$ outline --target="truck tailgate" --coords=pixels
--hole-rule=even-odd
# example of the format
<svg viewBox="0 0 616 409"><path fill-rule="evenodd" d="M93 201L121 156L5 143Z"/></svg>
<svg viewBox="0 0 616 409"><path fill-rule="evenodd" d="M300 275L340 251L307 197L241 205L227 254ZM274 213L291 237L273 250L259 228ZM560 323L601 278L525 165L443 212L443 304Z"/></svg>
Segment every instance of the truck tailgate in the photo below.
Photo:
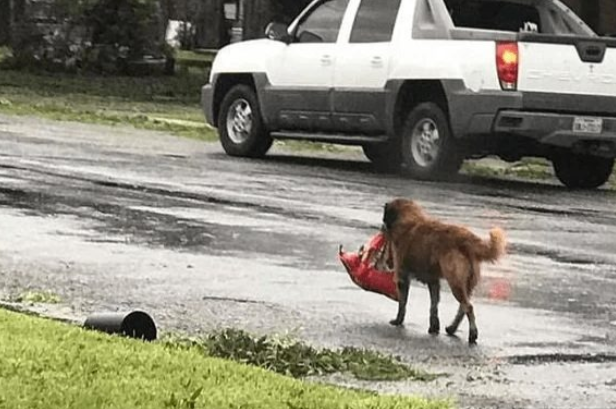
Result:
<svg viewBox="0 0 616 409"><path fill-rule="evenodd" d="M519 67L518 90L524 92L552 93L616 97L616 39L594 37L553 36L537 34L524 33L519 35Z"/></svg>

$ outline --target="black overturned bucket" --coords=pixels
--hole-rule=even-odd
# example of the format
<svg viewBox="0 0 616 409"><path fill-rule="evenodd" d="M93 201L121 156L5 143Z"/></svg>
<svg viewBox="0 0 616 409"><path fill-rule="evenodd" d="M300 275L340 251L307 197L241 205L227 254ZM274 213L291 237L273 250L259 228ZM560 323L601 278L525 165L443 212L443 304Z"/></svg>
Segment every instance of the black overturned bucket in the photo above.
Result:
<svg viewBox="0 0 616 409"><path fill-rule="evenodd" d="M101 331L110 334L117 334L132 338L141 339L147 341L152 341L156 340L157 334L156 326L153 320L147 313L140 311L134 311L129 313L100 313L89 316L84 323L84 328L88 329Z"/></svg>

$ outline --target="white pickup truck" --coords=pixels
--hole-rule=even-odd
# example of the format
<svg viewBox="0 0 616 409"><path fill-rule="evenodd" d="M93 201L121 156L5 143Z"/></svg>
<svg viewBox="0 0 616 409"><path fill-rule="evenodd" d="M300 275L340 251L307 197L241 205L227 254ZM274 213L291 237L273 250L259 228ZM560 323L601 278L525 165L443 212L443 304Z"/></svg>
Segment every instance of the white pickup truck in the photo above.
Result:
<svg viewBox="0 0 616 409"><path fill-rule="evenodd" d="M551 159L558 179L569 188L596 188L604 184L612 173L616 151L616 38L600 37L559 0L315 0L288 26L272 22L266 30L267 38L233 44L220 50L213 63L209 82L201 91L206 120L218 129L222 146L229 155L253 157L265 155L275 139L296 139L362 146L367 157L380 169L392 171L402 169L415 178L436 179L458 172L463 160L493 154L512 162L528 155Z"/></svg>

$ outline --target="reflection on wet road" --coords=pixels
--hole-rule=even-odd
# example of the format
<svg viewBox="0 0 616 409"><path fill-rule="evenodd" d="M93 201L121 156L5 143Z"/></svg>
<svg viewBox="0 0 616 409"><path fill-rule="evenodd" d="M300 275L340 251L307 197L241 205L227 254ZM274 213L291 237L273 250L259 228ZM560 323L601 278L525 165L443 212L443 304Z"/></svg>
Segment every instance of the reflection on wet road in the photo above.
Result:
<svg viewBox="0 0 616 409"><path fill-rule="evenodd" d="M0 117L0 254L3 265L0 288L5 294L26 287L55 290L67 301L68 313L80 317L96 309L147 308L167 330L197 331L220 326L237 326L261 332L295 330L305 339L326 346L357 345L382 349L429 368L440 367L452 376L429 385L363 385L387 391L460 396L461 406L498 407L573 407L591 402L596 408L616 406L616 347L616 242L615 194L608 192L569 192L556 185L460 178L456 183L425 183L374 173L356 152L334 155L273 153L265 161L232 159L221 154L218 146L137 131ZM470 350L464 341L466 325L459 339L428 336L428 291L417 284L412 290L408 325L402 330L387 326L397 307L385 298L359 291L349 280L335 255L339 244L355 249L378 229L383 203L398 195L419 200L432 215L468 226L484 237L493 224L507 229L511 254L499 265L484 267L483 280L475 297L481 345ZM445 294L440 321L450 321L457 307L452 296Z"/></svg>

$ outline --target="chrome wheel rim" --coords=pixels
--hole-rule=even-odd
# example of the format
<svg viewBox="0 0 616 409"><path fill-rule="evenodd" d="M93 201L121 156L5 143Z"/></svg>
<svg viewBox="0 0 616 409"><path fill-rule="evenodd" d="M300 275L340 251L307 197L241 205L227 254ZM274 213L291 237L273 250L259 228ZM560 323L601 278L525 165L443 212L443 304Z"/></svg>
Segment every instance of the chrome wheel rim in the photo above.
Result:
<svg viewBox="0 0 616 409"><path fill-rule="evenodd" d="M228 111L226 121L227 133L231 141L236 144L242 144L248 140L253 126L253 119L252 110L248 101L244 99L238 99L233 102Z"/></svg>
<svg viewBox="0 0 616 409"><path fill-rule="evenodd" d="M414 128L411 137L411 153L416 164L422 167L429 167L436 161L440 148L440 138L438 128L435 122L432 119L426 118L419 121Z"/></svg>

